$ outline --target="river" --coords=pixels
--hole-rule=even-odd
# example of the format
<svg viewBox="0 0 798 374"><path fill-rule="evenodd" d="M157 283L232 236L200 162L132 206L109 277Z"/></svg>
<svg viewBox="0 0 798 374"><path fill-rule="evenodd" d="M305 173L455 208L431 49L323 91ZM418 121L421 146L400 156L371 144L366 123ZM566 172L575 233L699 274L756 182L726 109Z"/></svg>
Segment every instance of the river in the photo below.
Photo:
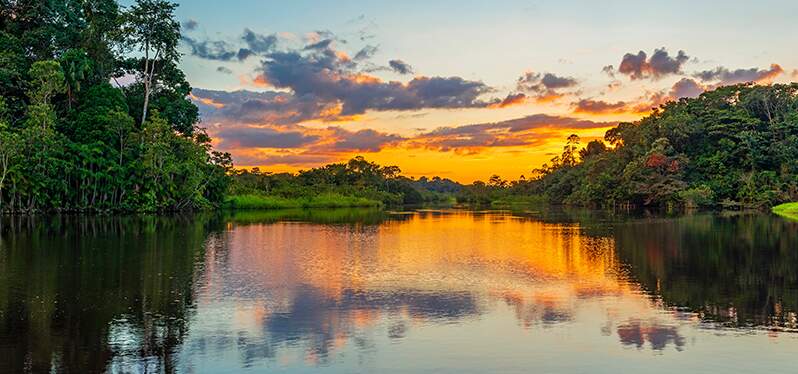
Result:
<svg viewBox="0 0 798 374"><path fill-rule="evenodd" d="M4 217L0 223L0 373L43 372L223 373L248 372L408 373L581 372L589 373L662 372L795 372L798 339L798 224L767 214L707 213L673 216L643 213L627 214L589 210L535 209L520 212L496 211L430 210L399 212L356 210L252 212L161 217Z"/></svg>

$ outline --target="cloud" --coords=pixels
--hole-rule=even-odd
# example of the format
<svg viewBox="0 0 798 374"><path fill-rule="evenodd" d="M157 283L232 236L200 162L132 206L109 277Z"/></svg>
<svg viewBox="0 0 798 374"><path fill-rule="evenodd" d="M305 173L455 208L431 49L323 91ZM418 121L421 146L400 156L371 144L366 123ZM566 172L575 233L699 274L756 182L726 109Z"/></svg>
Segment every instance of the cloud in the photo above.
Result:
<svg viewBox="0 0 798 374"><path fill-rule="evenodd" d="M276 47L278 40L276 35L264 35L258 34L249 29L245 29L243 35L241 36L242 46L237 46L236 44L221 40L201 40L193 38L187 35L181 35L181 41L190 48L190 54L197 57L204 59L220 61L231 61L235 60L242 61L254 55L271 51Z"/></svg>
<svg viewBox="0 0 798 374"><path fill-rule="evenodd" d="M691 78L682 78L671 86L669 90L649 92L633 101L623 101L611 102L602 100L584 99L572 103L572 107L573 113L599 115L622 114L646 114L659 107L671 101L677 101L682 98L694 98L712 87L704 85Z"/></svg>
<svg viewBox="0 0 798 374"><path fill-rule="evenodd" d="M231 69L228 68L223 66L218 66L220 67L217 67L216 71L225 74L231 74L233 73Z"/></svg>
<svg viewBox="0 0 798 374"><path fill-rule="evenodd" d="M314 101L320 106L339 104L342 109L340 114L346 116L361 114L368 110L415 110L427 108L466 108L487 107L491 102L480 99L482 95L494 90L480 81L471 81L458 77L417 77L406 83L393 81L387 82L376 77L365 74L360 70L357 62L331 48L320 49L315 47L304 51L290 50L266 54L258 73L275 88L288 90L298 99Z"/></svg>
<svg viewBox="0 0 798 374"><path fill-rule="evenodd" d="M694 80L689 78L683 78L675 83L672 87L669 93L670 97L675 99L684 98L692 98L697 97L706 90L706 87L702 85Z"/></svg>
<svg viewBox="0 0 798 374"><path fill-rule="evenodd" d="M606 87L609 92L613 92L619 90L622 86L623 85L621 81L617 80L614 80L609 83L608 83Z"/></svg>
<svg viewBox="0 0 798 374"><path fill-rule="evenodd" d="M469 153L476 153L487 147L535 146L562 137L562 131L603 128L614 126L616 122L599 122L566 117L539 114L500 122L475 124L453 127L441 127L409 137L369 129L351 130L336 126L322 128L296 124L300 117L319 112L318 107L303 114L303 109L290 94L270 92L230 92L195 89L192 98L200 109L203 121L210 135L218 141L218 148L235 154L236 163L244 165L297 164L314 164L309 158L316 159L325 154L325 162L329 158L345 158L353 152L378 152L387 147L412 147ZM255 152L264 148L270 148L302 153L293 155L289 158L271 156L272 152ZM265 111L260 106L277 105L281 110L270 109Z"/></svg>
<svg viewBox="0 0 798 374"><path fill-rule="evenodd" d="M209 90L196 88L192 91L194 103L199 107L201 117L204 122L286 125L315 120L329 122L348 119L341 115L341 106L336 103L319 101L311 96L298 97L290 93L270 91L256 92L243 90L233 92ZM208 105L207 102L212 102L218 105Z"/></svg>
<svg viewBox="0 0 798 374"><path fill-rule="evenodd" d="M391 144L395 144L406 139L398 135L384 133L371 129L365 129L354 132L343 129L343 128L336 127L331 128L336 139L331 148L337 151L349 151L372 152L378 152L384 147Z"/></svg>
<svg viewBox="0 0 798 374"><path fill-rule="evenodd" d="M582 114L600 115L621 114L646 114L667 103L676 99L664 93L663 90L658 92L648 93L633 101L623 101L611 102L602 100L582 99L572 104L573 113Z"/></svg>
<svg viewBox="0 0 798 374"><path fill-rule="evenodd" d="M375 55L378 51L378 46L366 45L355 54L354 59L359 61L361 60L365 60L369 59Z"/></svg>
<svg viewBox="0 0 798 374"><path fill-rule="evenodd" d="M575 86L577 82L574 78L566 77L561 77L551 73L545 73L542 77L540 73L527 72L518 79L517 85L520 90L524 90L532 92L538 92L553 89L567 88Z"/></svg>
<svg viewBox="0 0 798 374"><path fill-rule="evenodd" d="M230 61L239 57L239 53L241 50L235 48L225 41L197 40L186 35L181 35L181 41L191 49L190 54L197 57L210 60L223 61Z"/></svg>
<svg viewBox="0 0 798 374"><path fill-rule="evenodd" d="M695 77L700 79L705 82L717 82L717 85L731 85L750 82L757 83L768 83L783 73L784 69L779 65L774 63L767 69L763 69L755 68L730 70L724 67L718 67L712 70L707 70L693 74Z"/></svg>
<svg viewBox="0 0 798 374"><path fill-rule="evenodd" d="M253 54L270 52L276 48L278 41L276 34L265 35L259 34L247 28L245 28L241 38L247 46L247 50Z"/></svg>
<svg viewBox="0 0 798 374"><path fill-rule="evenodd" d="M299 131L278 131L271 128L255 127L248 126L244 127L231 127L223 128L214 134L223 140L218 147L227 149L234 148L297 148L317 142L321 137L314 135L307 135Z"/></svg>
<svg viewBox="0 0 798 374"><path fill-rule="evenodd" d="M607 65L603 67L601 71L609 76L609 77L614 78L615 78L615 69L613 65Z"/></svg>
<svg viewBox="0 0 798 374"><path fill-rule="evenodd" d="M640 51L636 54L628 53L624 55L618 69L619 73L629 76L632 80L636 80L648 78L655 79L659 79L668 75L679 74L682 72L682 66L691 59L684 51L680 50L676 56L671 57L665 48L661 48L655 50L649 59L647 55L644 51Z"/></svg>
<svg viewBox="0 0 798 374"><path fill-rule="evenodd" d="M299 166L314 166L332 162L338 159L337 155L323 154L318 154L306 152L283 154L273 154L259 151L253 152L242 152L236 154L236 159L237 165L252 166L271 166L276 165Z"/></svg>
<svg viewBox="0 0 798 374"><path fill-rule="evenodd" d="M649 92L633 101L619 101L613 102L602 100L586 99L582 99L572 103L572 109L573 113L598 115L623 114L646 114L667 103L673 101L677 101L682 98L694 98L712 87L704 85L691 78L682 78L671 86L670 90L665 90ZM612 91L614 84L611 84L610 88Z"/></svg>
<svg viewBox="0 0 798 374"><path fill-rule="evenodd" d="M619 114L628 112L629 104L623 101L613 102L609 102L601 100L583 99L573 104L573 113L592 114Z"/></svg>
<svg viewBox="0 0 798 374"><path fill-rule="evenodd" d="M402 75L413 74L413 70L410 65L401 60L396 59L389 61L389 67L395 72Z"/></svg>
<svg viewBox="0 0 798 374"><path fill-rule="evenodd" d="M330 39L324 39L317 42L308 45L304 47L304 50L321 50L328 49L334 40Z"/></svg>
<svg viewBox="0 0 798 374"><path fill-rule="evenodd" d="M480 81L467 80L460 77L417 76L409 81L385 81L368 73L390 69L402 74L413 74L412 66L399 59L390 60L390 67L380 67L367 60L376 52L377 47L365 46L352 58L334 46L346 43L329 31L318 31L307 34L304 47L277 49L278 38L274 35L261 35L245 28L241 47L224 41L199 40L186 36L183 41L191 48L191 54L202 58L221 61L243 60L254 55L261 57L261 62L254 72L255 76L245 76L248 83L256 82L259 87L271 87L275 90L265 96L242 93L230 95L220 92L203 92L217 96L223 96L232 101L224 109L205 114L204 118L223 116L240 122L263 123L268 120L278 124L295 123L311 120L335 121L346 120L369 111L411 111L425 109L486 108L501 100L485 99L481 97L495 90ZM197 90L196 95L202 97L203 93Z"/></svg>
<svg viewBox="0 0 798 374"><path fill-rule="evenodd" d="M528 72L517 79L516 90L533 94L533 97L538 101L549 101L557 99L569 93L564 93L563 90L575 87L578 83L576 79L569 77L564 77L549 73L542 74L532 72Z"/></svg>
<svg viewBox="0 0 798 374"><path fill-rule="evenodd" d="M525 146L531 146L543 144L552 139L559 139L562 135L561 131L605 128L615 126L618 122L598 122L567 117L537 114L520 118L498 122L474 124L455 127L440 127L407 140L409 145L445 151L465 151L472 152L481 148L490 147Z"/></svg>
<svg viewBox="0 0 798 374"><path fill-rule="evenodd" d="M525 103L528 97L523 93L517 93L515 94L510 94L505 98L489 106L492 108L505 108L510 106L519 105Z"/></svg>
<svg viewBox="0 0 798 374"><path fill-rule="evenodd" d="M182 23L183 28L184 28L189 31L192 31L197 29L199 25L197 21L192 19L188 19Z"/></svg>

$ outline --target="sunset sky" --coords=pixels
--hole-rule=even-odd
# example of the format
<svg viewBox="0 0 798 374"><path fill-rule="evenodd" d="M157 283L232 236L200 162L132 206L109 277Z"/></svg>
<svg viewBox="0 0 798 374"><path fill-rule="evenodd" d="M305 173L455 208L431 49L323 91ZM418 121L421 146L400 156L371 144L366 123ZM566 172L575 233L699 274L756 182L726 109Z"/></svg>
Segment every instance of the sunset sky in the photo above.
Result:
<svg viewBox="0 0 798 374"><path fill-rule="evenodd" d="M194 89L193 97L216 147L232 153L237 167L257 166L270 171L296 171L361 155L378 163L399 165L407 176L440 176L467 183L496 174L511 180L526 175L561 151L565 138L573 132L581 136L584 144L618 122L638 119L655 106L676 98L697 96L703 90L720 85L752 81L762 84L793 81L798 75L798 57L796 53L798 1L747 1L653 1L642 7L639 1L302 1L240 1L183 0L177 13L183 24L182 67Z"/></svg>

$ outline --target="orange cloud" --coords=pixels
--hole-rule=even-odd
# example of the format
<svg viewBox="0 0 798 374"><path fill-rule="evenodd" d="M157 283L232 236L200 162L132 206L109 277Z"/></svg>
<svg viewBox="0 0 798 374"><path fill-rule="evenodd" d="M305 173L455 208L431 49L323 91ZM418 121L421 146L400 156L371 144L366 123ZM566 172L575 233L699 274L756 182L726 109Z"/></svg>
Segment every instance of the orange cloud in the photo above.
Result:
<svg viewBox="0 0 798 374"><path fill-rule="evenodd" d="M213 100L214 99L199 97L190 92L189 97L190 99L215 108L218 109L224 108L225 105L223 103L219 103Z"/></svg>
<svg viewBox="0 0 798 374"><path fill-rule="evenodd" d="M755 82L758 83L765 83L769 84L770 83L784 72L784 69L778 64L771 64L770 70L764 72Z"/></svg>
<svg viewBox="0 0 798 374"><path fill-rule="evenodd" d="M707 70L694 74L695 77L700 79L705 82L717 82L714 86L721 86L752 82L759 84L770 84L777 77L784 73L784 69L778 64L775 63L770 65L770 69L762 69L754 68L730 70L722 66L711 70Z"/></svg>
<svg viewBox="0 0 798 374"><path fill-rule="evenodd" d="M527 96L521 92L516 94L510 94L504 99L496 103L489 105L489 108L494 109L504 108L512 106L524 104L527 100Z"/></svg>
<svg viewBox="0 0 798 374"><path fill-rule="evenodd" d="M348 62L352 60L351 59L347 53L339 50L335 52L337 57L342 61L344 62Z"/></svg>
<svg viewBox="0 0 798 374"><path fill-rule="evenodd" d="M255 86L260 87L267 87L271 85L269 83L263 75L259 75L253 79L252 82Z"/></svg>
<svg viewBox="0 0 798 374"><path fill-rule="evenodd" d="M552 93L547 93L535 97L535 102L539 103L541 104L554 102L561 99L566 96L564 94Z"/></svg>
<svg viewBox="0 0 798 374"><path fill-rule="evenodd" d="M351 79L355 82L359 84L377 84L383 82L378 78L367 74L361 73L359 73L354 75Z"/></svg>
<svg viewBox="0 0 798 374"><path fill-rule="evenodd" d="M608 128L617 124L609 122L597 122L567 117L539 114L510 120L498 122L467 125L456 127L441 127L408 140L408 146L445 151L453 151L460 154L475 154L486 148L501 147L532 147L542 145L554 139L561 139L564 131L570 131Z"/></svg>
<svg viewBox="0 0 798 374"><path fill-rule="evenodd" d="M249 75L244 74L238 76L239 83L244 86L263 88L273 87L263 75L258 75L253 78Z"/></svg>

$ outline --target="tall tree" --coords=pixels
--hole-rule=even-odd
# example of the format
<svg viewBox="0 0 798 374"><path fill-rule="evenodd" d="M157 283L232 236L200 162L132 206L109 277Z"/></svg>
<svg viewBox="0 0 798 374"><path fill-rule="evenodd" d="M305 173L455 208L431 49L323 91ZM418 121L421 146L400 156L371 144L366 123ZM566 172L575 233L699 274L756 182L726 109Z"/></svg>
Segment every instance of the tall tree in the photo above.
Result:
<svg viewBox="0 0 798 374"><path fill-rule="evenodd" d="M76 95L80 92L82 84L88 77L91 71L91 62L85 52L80 49L70 49L61 56L60 61L63 71L66 85L67 101L70 110L73 104L76 100Z"/></svg>
<svg viewBox="0 0 798 374"><path fill-rule="evenodd" d="M143 86L143 106L141 118L141 124L146 123L150 97L157 84L160 72L168 65L176 65L180 57L178 46L180 35L180 25L173 15L177 5L164 0L138 0L125 14L125 23L123 29L123 33L126 39L126 44L129 48L137 50L144 55L136 62L137 76Z"/></svg>

